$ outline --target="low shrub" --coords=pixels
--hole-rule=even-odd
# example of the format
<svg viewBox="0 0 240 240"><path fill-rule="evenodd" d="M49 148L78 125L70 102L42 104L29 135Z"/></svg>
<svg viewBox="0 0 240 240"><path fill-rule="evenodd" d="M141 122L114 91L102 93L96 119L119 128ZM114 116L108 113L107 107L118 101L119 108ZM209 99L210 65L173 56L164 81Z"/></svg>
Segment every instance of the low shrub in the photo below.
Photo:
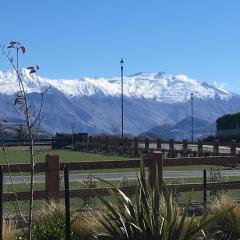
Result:
<svg viewBox="0 0 240 240"><path fill-rule="evenodd" d="M63 204L52 202L48 204L47 204L41 209L37 212L33 231L33 239L50 240L48 239L57 240L61 240L65 239L65 231L64 233L65 225L65 212Z"/></svg>
<svg viewBox="0 0 240 240"><path fill-rule="evenodd" d="M206 213L202 217L188 216L188 207L182 210L180 210L164 183L160 182L157 175L154 186L149 186L145 176L144 168L142 165L141 170L141 174L138 180L138 189L135 197L131 199L119 189L117 189L117 194L110 190L110 193L113 200L110 202L101 197L99 197L106 209L102 215L100 221L106 232L107 233L98 234L97 238L101 240L108 240L112 239L125 240L187 240L205 239L206 235L205 231L207 227L223 217L229 210L222 211L211 216Z"/></svg>
<svg viewBox="0 0 240 240"><path fill-rule="evenodd" d="M219 219L210 227L208 232L209 232L210 237L212 237L217 240L233 240L240 239L240 205L235 203L232 198L226 195L222 195L224 196L221 196L217 199L211 204L210 209L212 213L216 214L224 210L225 209L233 208L233 209L220 219Z"/></svg>
<svg viewBox="0 0 240 240"><path fill-rule="evenodd" d="M33 235L33 240L65 240L65 225L66 227L65 218L65 209L63 205L64 204L52 202L50 203L46 203L44 207L39 210L34 216ZM95 238L93 237L99 229L99 225L97 219L98 214L94 211L87 211L81 212L74 214L72 211L71 216L71 240L91 240ZM18 240L26 240L26 236L21 235L16 238Z"/></svg>
<svg viewBox="0 0 240 240"><path fill-rule="evenodd" d="M76 214L75 215L72 224L71 228L72 232L72 239L75 240L92 240L97 238L95 236L98 234L96 233L103 232L104 230L99 222L99 212L94 210L85 210Z"/></svg>

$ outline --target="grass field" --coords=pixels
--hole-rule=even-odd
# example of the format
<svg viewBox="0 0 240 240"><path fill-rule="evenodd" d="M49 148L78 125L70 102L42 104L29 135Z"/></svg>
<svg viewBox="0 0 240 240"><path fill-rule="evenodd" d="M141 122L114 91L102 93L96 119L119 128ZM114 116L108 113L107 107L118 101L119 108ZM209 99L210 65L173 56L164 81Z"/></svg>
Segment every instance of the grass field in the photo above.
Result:
<svg viewBox="0 0 240 240"><path fill-rule="evenodd" d="M86 207L99 207L100 202L99 202L98 198L87 198L83 199L79 197L71 198L71 207L74 209L82 209ZM197 192L192 192L182 193L178 192L177 194L175 193L172 195L181 203L186 203L190 200L193 202L203 202L203 191L199 191ZM232 197L236 199L240 199L240 194L239 190L229 190L227 191L218 191L217 193L219 197L222 194L227 194ZM181 179L181 182L177 180L170 179L166 179L166 183L178 183L200 182L203 180L199 178L193 179ZM4 205L4 212L7 214L13 214L15 211L14 206L12 202L5 202ZM70 182L70 189L78 189L85 188L82 183L78 182ZM44 200L34 200L34 210L38 210L44 203ZM28 207L28 201L20 201L19 204L23 212L26 212ZM26 191L27 189L24 184L15 185L17 191ZM209 202L214 199L213 194L214 192L207 191L207 201ZM35 184L35 190L45 190L45 184ZM97 182L95 187L104 187L109 186L105 183L101 182ZM111 183L117 187L121 186L121 181L111 181ZM5 192L12 191L11 186L5 187ZM237 179L232 177L228 180L235 180ZM61 184L61 189L63 189L63 184ZM134 182L129 181L130 184ZM110 200L112 198L106 197ZM62 198L61 201L65 201ZM227 179L222 179L223 181Z"/></svg>
<svg viewBox="0 0 240 240"><path fill-rule="evenodd" d="M45 161L45 157L47 154L54 155L59 155L61 163L62 162L87 161L114 160L124 160L131 159L130 157L124 156L111 155L95 153L90 153L61 149L53 150L46 147L36 147L36 156L37 162L43 162ZM7 157L10 163L29 163L29 155L28 151L26 147L10 147L6 148ZM185 166L169 167L165 167L164 170L198 170L209 169L215 166L205 165L200 165L198 166ZM3 151L0 151L0 163L4 164L5 163ZM134 171L134 169L131 170Z"/></svg>
<svg viewBox="0 0 240 240"><path fill-rule="evenodd" d="M87 153L75 151L67 150L60 149L54 150L47 148L42 148L36 147L36 156L37 162L43 162L45 161L45 157L47 154L54 155L59 155L60 159L61 162L82 161L88 161L93 160L91 161L102 160L120 160L127 159L121 156L115 156L99 154L91 153ZM28 150L24 147L7 147L6 150L7 156L10 163L28 163L30 158L29 159L29 154ZM4 155L3 151L0 151L0 159L1 163L4 163Z"/></svg>
<svg viewBox="0 0 240 240"><path fill-rule="evenodd" d="M37 147L36 152L37 162L45 162L45 155L48 154L52 155L59 154L61 162L81 161L116 160L126 160L130 157L114 156L103 154L87 153L68 150L54 150L44 147ZM10 147L6 149L7 157L10 163L29 163L29 155L26 147ZM203 201L203 192L195 192L193 193L180 193L179 196L180 201L184 201L190 198L194 201ZM215 166L191 166L171 167L167 167L163 170L196 170L209 169ZM202 182L202 178L183 178L179 179L166 179L166 183L177 183ZM79 198L71 199L72 207L76 209L80 208L84 205L84 201ZM121 171L138 171L138 169L114 169L116 170L109 169L102 170L90 171L93 173L102 171L106 172ZM13 213L14 211L13 204L10 202L3 204L6 206L4 208L6 213ZM77 189L82 187L81 182L71 182L71 189ZM26 191L27 189L24 184L16 184L16 191ZM239 191L237 190L227 192L231 195L236 198L240 198ZM35 190L43 190L46 186L43 184L36 184ZM3 151L0 151L0 159L1 165L5 163ZM222 181L239 180L239 177L229 177L228 179L224 178L221 179ZM35 209L42 205L43 201L35 201ZM26 211L27 204L26 202L21 202L21 207ZM11 186L5 187L5 192L12 191ZM116 181L112 183L119 187L120 181ZM97 183L97 187L104 186L101 183ZM93 200L93 203L96 204L98 200ZM210 199L210 195L208 192L208 199ZM63 186L61 183L61 187L63 190ZM21 175L19 174L13 174L16 175Z"/></svg>

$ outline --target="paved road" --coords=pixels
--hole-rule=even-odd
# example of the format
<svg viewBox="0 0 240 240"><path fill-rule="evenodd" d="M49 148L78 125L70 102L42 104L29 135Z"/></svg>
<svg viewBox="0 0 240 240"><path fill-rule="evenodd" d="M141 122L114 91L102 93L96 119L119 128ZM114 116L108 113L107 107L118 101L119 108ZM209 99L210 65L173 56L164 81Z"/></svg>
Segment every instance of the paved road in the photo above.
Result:
<svg viewBox="0 0 240 240"><path fill-rule="evenodd" d="M224 146L219 146L219 152L221 153L230 154L230 147ZM187 148L193 151L197 151L198 150L198 146L194 144L189 143ZM213 152L213 146L209 145L203 145L203 150L209 152ZM176 150L182 150L183 146L183 144L174 144L175 151ZM165 150L169 149L169 144L167 143L163 143L162 145L162 149L166 149ZM157 148L157 144L155 143L150 143L149 147L153 149L155 149ZM139 146L139 147L144 148L144 143L140 143ZM240 148L236 148L236 153L240 153Z"/></svg>
<svg viewBox="0 0 240 240"><path fill-rule="evenodd" d="M177 179L202 177L204 172L197 170L193 171L164 171L164 178ZM94 176L101 179L110 180L121 180L125 177L130 180L132 179L136 179L137 175L135 172L122 172L118 173L97 173L92 175L94 178ZM89 174L70 174L70 181L74 182L87 180L89 178ZM222 170L221 172L221 176L225 177L236 176L240 176L240 170ZM12 178L13 182L17 184L22 183L29 183L30 181L30 177L25 175L24 180L22 176L13 176ZM38 183L44 183L45 181L45 176L43 175L39 175L35 176L35 182ZM11 180L9 176L5 176L3 180L7 183L5 184L11 184ZM208 174L209 176L209 171Z"/></svg>

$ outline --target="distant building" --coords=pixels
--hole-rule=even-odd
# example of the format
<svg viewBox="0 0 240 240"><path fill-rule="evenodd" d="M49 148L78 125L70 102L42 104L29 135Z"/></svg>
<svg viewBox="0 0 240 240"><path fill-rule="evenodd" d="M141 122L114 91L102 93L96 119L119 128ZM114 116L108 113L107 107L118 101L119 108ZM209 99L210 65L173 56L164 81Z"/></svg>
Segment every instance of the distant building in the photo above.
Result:
<svg viewBox="0 0 240 240"><path fill-rule="evenodd" d="M232 114L227 114L223 116L218 118L216 121L217 129L216 133L216 137L220 139L234 139L239 140L240 138L240 112Z"/></svg>

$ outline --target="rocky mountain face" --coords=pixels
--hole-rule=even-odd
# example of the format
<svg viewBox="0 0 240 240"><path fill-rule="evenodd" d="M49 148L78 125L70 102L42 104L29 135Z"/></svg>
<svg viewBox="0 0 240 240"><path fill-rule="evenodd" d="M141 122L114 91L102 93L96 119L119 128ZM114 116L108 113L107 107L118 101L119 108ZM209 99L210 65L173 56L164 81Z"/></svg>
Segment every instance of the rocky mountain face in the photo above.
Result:
<svg viewBox="0 0 240 240"><path fill-rule="evenodd" d="M133 135L137 135L155 127L160 126L166 122L173 125L190 115L191 111L191 92L193 95L194 117L210 122L214 122L216 118L226 113L230 113L240 111L240 95L210 85L205 82L198 81L190 78L184 75L178 75L174 76L163 72L157 73L138 73L124 78L124 132ZM60 132L68 132L75 131L88 132L92 134L101 133L112 133L116 134L120 133L121 127L121 79L117 77L101 78L103 77L87 78L89 77L68 80L64 79L51 79L39 77L42 88L49 88L44 97L42 129L51 133ZM19 88L16 76L13 71L3 72L0 71L0 119L15 119L18 123L22 118L21 113L14 107L13 103ZM37 78L35 75L31 75L28 70L22 69L21 73L30 101L37 106L40 99Z"/></svg>

